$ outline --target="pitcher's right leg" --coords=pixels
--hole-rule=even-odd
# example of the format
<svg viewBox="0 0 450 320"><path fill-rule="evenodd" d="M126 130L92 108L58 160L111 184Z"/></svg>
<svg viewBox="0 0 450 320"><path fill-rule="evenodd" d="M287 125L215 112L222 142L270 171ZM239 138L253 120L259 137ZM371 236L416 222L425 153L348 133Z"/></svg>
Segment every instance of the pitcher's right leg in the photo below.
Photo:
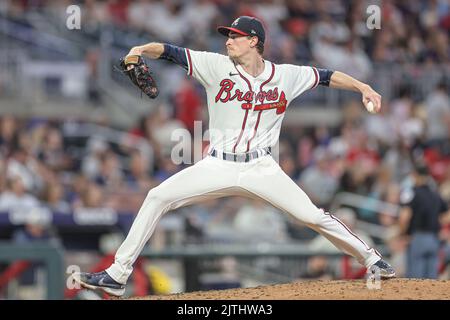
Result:
<svg viewBox="0 0 450 320"><path fill-rule="evenodd" d="M114 263L106 271L115 281L124 284L132 272L132 266L143 248L151 236L161 216L168 211L189 204L208 199L217 198L233 194L237 180L238 174L237 168L234 163L224 161L211 157L207 157L196 164L179 172L151 190L148 194L133 223L128 235L116 253Z"/></svg>

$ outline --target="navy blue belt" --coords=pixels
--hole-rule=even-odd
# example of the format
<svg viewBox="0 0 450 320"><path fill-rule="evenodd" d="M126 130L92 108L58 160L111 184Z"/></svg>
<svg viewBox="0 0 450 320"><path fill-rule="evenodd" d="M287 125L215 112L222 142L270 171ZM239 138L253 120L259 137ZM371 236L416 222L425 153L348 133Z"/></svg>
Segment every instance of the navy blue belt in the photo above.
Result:
<svg viewBox="0 0 450 320"><path fill-rule="evenodd" d="M214 157L224 160L232 161L237 162L248 162L254 159L271 154L271 147L266 147L266 148L255 150L251 152L245 153L228 153L220 151L217 150L213 148L210 152L209 154Z"/></svg>

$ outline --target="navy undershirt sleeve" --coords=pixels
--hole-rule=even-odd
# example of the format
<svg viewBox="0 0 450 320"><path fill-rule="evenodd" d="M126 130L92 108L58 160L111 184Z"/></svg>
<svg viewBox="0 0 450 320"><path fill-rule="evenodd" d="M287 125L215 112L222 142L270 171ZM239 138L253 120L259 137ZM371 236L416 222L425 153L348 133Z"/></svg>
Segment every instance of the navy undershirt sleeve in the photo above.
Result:
<svg viewBox="0 0 450 320"><path fill-rule="evenodd" d="M183 48L168 44L164 44L164 51L159 58L160 59L168 60L181 66L185 69L188 70L188 62L186 57L185 48Z"/></svg>
<svg viewBox="0 0 450 320"><path fill-rule="evenodd" d="M328 86L329 86L331 77L334 71L326 69L316 68L319 74L319 85Z"/></svg>

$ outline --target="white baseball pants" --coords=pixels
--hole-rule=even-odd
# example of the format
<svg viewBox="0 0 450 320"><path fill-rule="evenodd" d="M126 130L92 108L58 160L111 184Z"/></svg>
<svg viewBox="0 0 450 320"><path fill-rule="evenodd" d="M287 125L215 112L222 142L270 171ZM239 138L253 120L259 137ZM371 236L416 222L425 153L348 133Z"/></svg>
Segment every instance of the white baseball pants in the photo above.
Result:
<svg viewBox="0 0 450 320"><path fill-rule="evenodd" d="M132 272L133 264L154 231L157 224L162 215L170 210L209 199L235 195L244 195L265 200L281 210L292 215L306 225L324 236L342 251L355 257L362 265L369 267L382 258L377 251L369 247L340 221L330 214L316 207L298 185L285 174L275 160L270 156L264 156L246 163L227 161L208 156L206 158L172 176L150 191L138 213L126 238L116 253L114 262L106 271L114 279L120 283L125 283Z"/></svg>

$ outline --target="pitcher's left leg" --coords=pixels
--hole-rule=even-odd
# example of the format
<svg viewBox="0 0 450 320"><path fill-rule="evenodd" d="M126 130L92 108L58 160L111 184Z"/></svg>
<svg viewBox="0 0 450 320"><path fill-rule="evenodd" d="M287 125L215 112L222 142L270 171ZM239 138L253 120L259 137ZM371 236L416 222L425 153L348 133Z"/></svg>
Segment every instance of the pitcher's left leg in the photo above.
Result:
<svg viewBox="0 0 450 320"><path fill-rule="evenodd" d="M292 215L306 225L324 236L342 251L355 257L360 263L366 267L370 267L381 259L381 255L374 249L370 247L337 218L321 209L317 208L299 186L286 175L272 157L268 156L249 163L247 169L242 171L240 178L240 186L259 197L267 201L279 209Z"/></svg>

